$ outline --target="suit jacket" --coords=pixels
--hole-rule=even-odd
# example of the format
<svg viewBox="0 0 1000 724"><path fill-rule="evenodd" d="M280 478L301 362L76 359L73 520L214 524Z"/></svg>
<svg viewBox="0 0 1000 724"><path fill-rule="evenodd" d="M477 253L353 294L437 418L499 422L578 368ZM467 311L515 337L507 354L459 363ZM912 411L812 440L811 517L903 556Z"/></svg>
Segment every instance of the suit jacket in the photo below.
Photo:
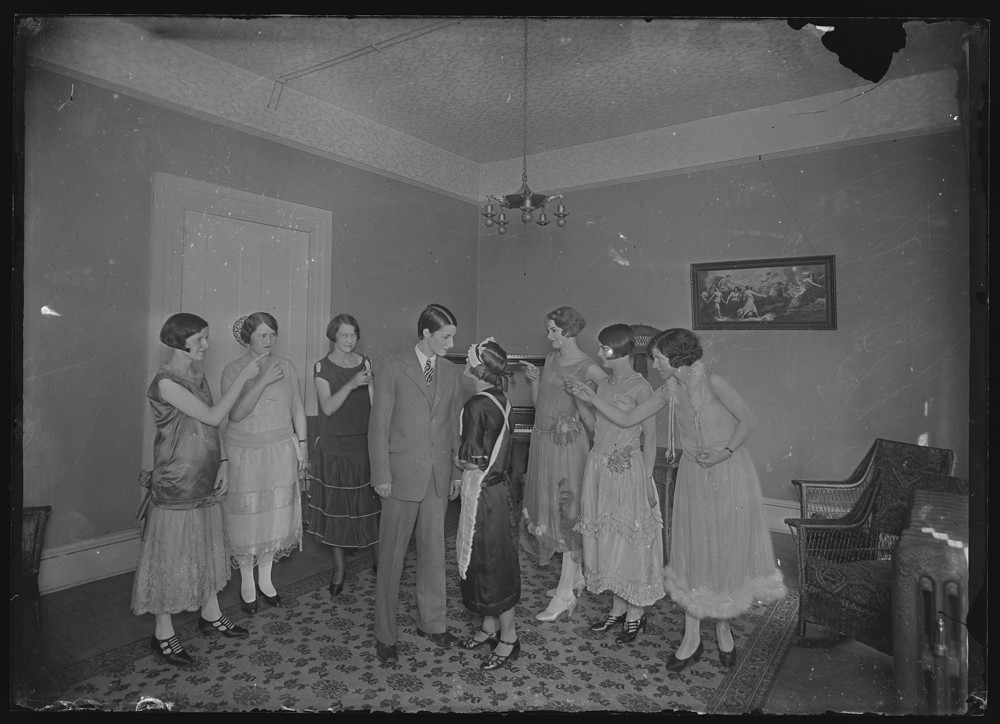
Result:
<svg viewBox="0 0 1000 724"><path fill-rule="evenodd" d="M435 363L435 387L433 399L414 349L409 349L404 353L387 358L377 371L370 417L368 441L373 486L392 482L392 497L408 501L422 501L426 495L432 476L438 496L448 496L451 480L459 478L453 462L453 451L457 451L460 443L458 428L462 405L459 367L439 356Z"/></svg>

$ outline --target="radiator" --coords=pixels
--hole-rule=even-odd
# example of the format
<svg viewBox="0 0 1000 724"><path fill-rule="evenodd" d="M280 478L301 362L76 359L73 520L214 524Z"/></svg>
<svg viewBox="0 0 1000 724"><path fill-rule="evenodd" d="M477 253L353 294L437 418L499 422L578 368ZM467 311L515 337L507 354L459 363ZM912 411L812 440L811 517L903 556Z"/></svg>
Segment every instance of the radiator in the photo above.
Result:
<svg viewBox="0 0 1000 724"><path fill-rule="evenodd" d="M927 491L916 491L909 526L902 534L893 558L893 672L899 698L899 713L930 714L965 714L968 683L968 641L965 621L968 610L968 496Z"/></svg>

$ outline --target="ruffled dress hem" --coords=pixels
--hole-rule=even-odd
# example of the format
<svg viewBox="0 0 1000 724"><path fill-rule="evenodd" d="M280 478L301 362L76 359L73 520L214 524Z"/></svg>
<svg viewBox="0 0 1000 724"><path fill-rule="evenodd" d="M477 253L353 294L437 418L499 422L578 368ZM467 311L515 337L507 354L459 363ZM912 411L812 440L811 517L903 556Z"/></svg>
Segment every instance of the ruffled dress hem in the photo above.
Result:
<svg viewBox="0 0 1000 724"><path fill-rule="evenodd" d="M730 594L724 594L704 588L691 589L686 582L669 564L664 569L665 588L671 599L689 614L697 618L726 619L736 618L746 612L756 603L771 603L787 596L787 590L780 570L766 576L759 576L748 579L741 588Z"/></svg>

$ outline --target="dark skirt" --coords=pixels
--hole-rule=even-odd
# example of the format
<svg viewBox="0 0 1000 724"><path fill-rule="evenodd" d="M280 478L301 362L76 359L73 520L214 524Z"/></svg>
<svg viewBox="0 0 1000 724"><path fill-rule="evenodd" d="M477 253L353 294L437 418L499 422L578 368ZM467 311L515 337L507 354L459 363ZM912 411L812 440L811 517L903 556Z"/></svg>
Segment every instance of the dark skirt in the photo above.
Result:
<svg viewBox="0 0 1000 724"><path fill-rule="evenodd" d="M372 487L367 435L335 436L319 435L312 456L313 470L309 485L308 502L308 532L318 538L320 543L343 548L365 548L378 542L381 500Z"/></svg>
<svg viewBox="0 0 1000 724"><path fill-rule="evenodd" d="M510 481L506 479L502 482L483 488L478 501L470 560L464 580L459 580L463 603L470 611L485 616L496 616L514 606L520 601L521 593L520 567L516 542L518 519L513 502Z"/></svg>

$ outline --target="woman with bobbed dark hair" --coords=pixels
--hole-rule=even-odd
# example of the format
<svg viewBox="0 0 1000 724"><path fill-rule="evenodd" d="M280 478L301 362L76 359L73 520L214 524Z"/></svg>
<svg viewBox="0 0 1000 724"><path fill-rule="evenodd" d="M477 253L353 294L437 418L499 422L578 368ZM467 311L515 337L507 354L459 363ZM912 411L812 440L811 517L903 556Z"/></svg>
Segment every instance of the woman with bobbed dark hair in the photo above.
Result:
<svg viewBox="0 0 1000 724"><path fill-rule="evenodd" d="M681 643L666 669L679 672L704 653L699 631L701 618L715 619L720 662L732 668L737 656L729 621L747 611L755 601L771 602L787 595L780 570L776 567L770 534L764 515L761 489L754 465L744 445L757 420L740 394L722 376L708 372L700 360L704 352L696 335L687 329L674 328L662 332L651 339L648 348L652 362L666 382L647 401L627 412L609 405L584 386L571 382L571 393L593 405L617 425L628 426L640 422L668 405L677 422L683 450L678 469L673 504L670 557L664 572L666 589L673 600L685 610L685 632Z"/></svg>
<svg viewBox="0 0 1000 724"><path fill-rule="evenodd" d="M160 341L172 351L169 359L155 375L147 391L157 431L154 442L152 471L142 477L147 493L139 514L143 522L139 559L132 591L132 607L134 614L154 613L155 629L150 647L167 663L181 667L194 663L177 639L172 623L172 614L200 608L199 630L238 639L250 633L222 614L216 596L230 578L224 538L224 519L220 502L227 489L227 472L217 429L238 399L238 388L230 391L215 404L201 365L208 347L209 324L196 314L178 313L168 318L160 331ZM260 371L258 358L250 360L236 380L240 386ZM277 379L272 371L261 374L268 383Z"/></svg>
<svg viewBox="0 0 1000 724"><path fill-rule="evenodd" d="M233 386L240 371L253 359L263 356L260 363L262 369L276 368L277 382L265 384L262 375L240 386L240 394L230 413L225 435L232 476L224 505L227 524L227 549L233 564L241 573L241 608L251 614L258 609L257 592L272 606L281 605L280 597L272 580L272 564L301 545L302 530L299 479L305 472L308 461L306 418L295 366L291 361L274 353L278 338L278 322L269 312L256 312L236 320L233 335L247 350L245 354L229 363L222 372L221 388L224 393ZM257 567L256 583L253 571Z"/></svg>
<svg viewBox="0 0 1000 724"><path fill-rule="evenodd" d="M560 578L556 587L546 593L552 597L546 609L536 615L537 620L552 621L565 611L571 617L576 604L576 593L582 592L584 584L580 562L581 536L574 528L579 518L583 471L589 450L589 440L581 425L576 403L564 386L564 380L570 378L596 386L606 375L595 361L577 346L577 336L586 324L584 317L572 307L561 306L545 314L547 336L553 349L547 356L542 370L531 364L525 364L535 410L535 418L531 432L522 508L524 526L521 537L523 546L536 557L543 567L556 552L562 553Z"/></svg>
<svg viewBox="0 0 1000 724"><path fill-rule="evenodd" d="M646 624L645 609L663 597L662 518L652 474L656 455L656 420L651 415L640 423L625 427L618 426L601 412L581 403L581 417L586 425L594 429L594 443L587 460L581 494L581 513L577 528L582 537L583 569L588 590L595 594L610 590L614 596L610 612L604 617L591 623L591 631L604 632L620 625L622 630L616 636L617 643L631 643ZM634 348L634 333L628 324L613 324L601 330L599 356L610 375L599 383L595 398L619 410L632 410L652 397L653 390L643 376L633 369L631 354Z"/></svg>
<svg viewBox="0 0 1000 724"><path fill-rule="evenodd" d="M331 342L331 352L315 364L313 374L321 414L313 459L316 475L310 478L308 532L331 549L334 563L329 584L330 595L339 595L343 589L345 568L344 548L374 549L374 566L377 571L379 519L381 500L371 487L371 469L368 450L368 430L373 392L372 361L355 351L361 337L359 322L349 314L338 314L327 325L326 336Z"/></svg>
<svg viewBox="0 0 1000 724"><path fill-rule="evenodd" d="M514 619L514 608L520 599L520 571L517 546L517 518L510 486L511 429L509 418L511 406L505 393L509 375L506 352L490 337L469 347L464 374L474 381L476 392L465 402L460 419L461 444L455 464L463 471L461 490L462 505L456 542L462 599L467 609L484 617L479 631L462 643L469 651L487 645L492 651L479 665L482 670L495 670L518 658L521 650Z"/></svg>

